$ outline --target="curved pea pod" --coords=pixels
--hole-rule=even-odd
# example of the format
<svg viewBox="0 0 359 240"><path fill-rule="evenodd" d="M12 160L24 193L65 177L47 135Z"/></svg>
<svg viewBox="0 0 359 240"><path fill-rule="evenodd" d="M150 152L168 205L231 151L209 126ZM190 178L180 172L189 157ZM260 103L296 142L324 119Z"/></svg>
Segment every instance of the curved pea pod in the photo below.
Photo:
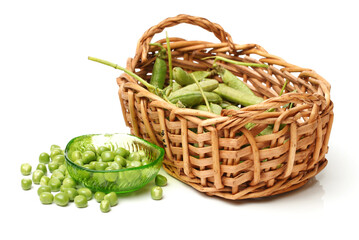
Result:
<svg viewBox="0 0 359 240"><path fill-rule="evenodd" d="M173 77L174 79L179 85L184 86L194 83L196 83L195 82L191 75L185 71L180 67L174 67L172 71L173 71Z"/></svg>
<svg viewBox="0 0 359 240"><path fill-rule="evenodd" d="M219 84L218 88L212 92L216 93L226 100L244 106L248 106L257 104L263 101L263 99L254 95L249 95L230 87L225 84Z"/></svg>
<svg viewBox="0 0 359 240"><path fill-rule="evenodd" d="M220 66L216 66L218 67L215 67L216 72L220 75L223 81L226 85L235 89L249 95L255 96L255 95L252 91L247 85L231 72L228 70Z"/></svg>
<svg viewBox="0 0 359 240"><path fill-rule="evenodd" d="M150 84L154 86L160 88L158 89L163 89L165 81L167 69L167 66L166 61L158 56L157 56L153 67L151 79L150 80Z"/></svg>
<svg viewBox="0 0 359 240"><path fill-rule="evenodd" d="M169 99L172 103L176 104L179 100L185 107L190 107L202 104L205 102L202 95L200 91L187 91L187 92L181 95L170 96ZM223 100L222 99L218 94L211 92L204 92L204 94L207 98L208 102L219 103Z"/></svg>
<svg viewBox="0 0 359 240"><path fill-rule="evenodd" d="M198 91L200 90L197 84L195 83L188 85L174 92L174 90L170 95L170 97L173 97L185 94L186 92L193 91ZM209 80L207 81L198 82L200 86L204 92L210 92L217 88L219 84L217 80Z"/></svg>

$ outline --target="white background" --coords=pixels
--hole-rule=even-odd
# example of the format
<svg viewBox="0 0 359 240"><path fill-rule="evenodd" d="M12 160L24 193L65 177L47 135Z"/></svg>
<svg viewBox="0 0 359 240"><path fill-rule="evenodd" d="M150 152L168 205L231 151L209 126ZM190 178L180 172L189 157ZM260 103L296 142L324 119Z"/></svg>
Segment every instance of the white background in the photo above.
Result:
<svg viewBox="0 0 359 240"><path fill-rule="evenodd" d="M156 239L324 239L328 237L344 239L357 239L358 189L357 119L354 115L357 111L358 83L358 13L353 1L189 1L185 0L177 1L14 1L0 2L0 99L1 183L0 210L0 239L42 239L50 237L54 239ZM120 199L119 204L106 214L101 213L98 202L90 201L87 209L77 209L74 204L64 207L41 205L36 194L37 185L30 191L23 191L20 185L21 175L19 170L21 163L30 162L35 169L39 153L49 150L50 144L60 144L63 148L72 137L90 133L130 133L123 121L116 82L119 71L87 60L89 55L111 61L125 66L127 58L134 56L137 41L147 29L167 18L181 13L204 17L219 24L231 34L235 43L256 43L262 46L269 52L297 65L314 69L332 84L331 97L334 103L335 118L327 156L329 163L325 169L311 181L299 190L271 198L233 202L207 196L168 176L169 184L164 189L164 198L160 201L152 201L149 191L151 185L140 191ZM194 40L218 41L213 35L200 28L188 25L181 25L167 30L169 35ZM153 40L166 37L163 32Z"/></svg>

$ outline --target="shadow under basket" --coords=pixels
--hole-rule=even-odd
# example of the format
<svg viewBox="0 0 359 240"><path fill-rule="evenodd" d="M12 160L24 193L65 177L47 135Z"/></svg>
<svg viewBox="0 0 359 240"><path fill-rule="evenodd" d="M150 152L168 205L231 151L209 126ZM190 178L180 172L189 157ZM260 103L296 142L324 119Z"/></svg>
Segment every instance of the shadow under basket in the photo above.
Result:
<svg viewBox="0 0 359 240"><path fill-rule="evenodd" d="M328 164L325 155L328 151L328 144L333 121L333 104L330 98L330 84L313 70L296 66L285 61L281 58L271 54L257 44L234 44L231 36L218 25L204 18L185 15L178 16L166 19L147 30L138 42L135 56L127 60L127 68L149 82L158 47L149 45L154 35L161 32L166 28L182 23L196 25L212 33L219 39L221 43L212 43L204 41L188 41L181 38L170 38L173 67L178 66L187 71L208 70L213 64L213 59L202 59L209 56L220 56L237 61L267 64L267 68L241 66L219 61L215 62L229 70L250 87L255 94L266 100L261 103L236 110L222 110L221 116L202 111L177 107L150 92L133 78L123 73L117 80L119 87L119 95L124 119L132 134L149 141L165 149L164 169L171 175L201 192L232 200L263 197L283 193L300 187L317 174ZM273 133L264 136L257 135L269 125L273 125ZM244 127L248 123L254 123L255 127L249 130ZM165 45L166 39L156 41ZM291 103L291 109L284 106ZM280 94L284 85L284 93Z"/></svg>

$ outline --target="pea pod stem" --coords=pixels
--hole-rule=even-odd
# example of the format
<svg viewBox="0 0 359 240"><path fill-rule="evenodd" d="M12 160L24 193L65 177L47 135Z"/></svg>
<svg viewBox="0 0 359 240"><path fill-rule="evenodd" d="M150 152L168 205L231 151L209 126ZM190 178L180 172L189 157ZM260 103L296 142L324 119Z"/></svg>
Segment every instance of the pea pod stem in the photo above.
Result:
<svg viewBox="0 0 359 240"><path fill-rule="evenodd" d="M154 86L150 84L146 81L134 73L125 68L122 67L116 64L112 63L108 61L97 58L91 57L89 56L88 58L89 60L104 64L105 65L112 67L119 70L123 71L140 82L147 87L147 89L151 90L156 91L162 92L162 90L157 88Z"/></svg>
<svg viewBox="0 0 359 240"><path fill-rule="evenodd" d="M169 75L169 84L172 88L173 81L173 77L172 64L172 59L170 43L167 32L166 30L166 37L167 53L168 59Z"/></svg>
<svg viewBox="0 0 359 240"><path fill-rule="evenodd" d="M213 65L215 65L215 63L218 59L219 60L230 63L238 65L246 66L257 67L263 67L268 68L268 65L264 64L253 63L243 62L233 60L229 59L219 56L209 56L201 59L204 60L213 58L215 59Z"/></svg>
<svg viewBox="0 0 359 240"><path fill-rule="evenodd" d="M206 106L208 110L208 112L212 113L212 111L207 98L205 95L203 90L198 81L194 76L193 74L190 74L198 87L202 95L205 102Z"/></svg>
<svg viewBox="0 0 359 240"><path fill-rule="evenodd" d="M166 50L163 46L162 44L158 43L149 43L150 46L156 46L161 48L159 49L166 51Z"/></svg>
<svg viewBox="0 0 359 240"><path fill-rule="evenodd" d="M286 86L288 82L288 80L286 80L283 86L279 95L280 97L282 95Z"/></svg>

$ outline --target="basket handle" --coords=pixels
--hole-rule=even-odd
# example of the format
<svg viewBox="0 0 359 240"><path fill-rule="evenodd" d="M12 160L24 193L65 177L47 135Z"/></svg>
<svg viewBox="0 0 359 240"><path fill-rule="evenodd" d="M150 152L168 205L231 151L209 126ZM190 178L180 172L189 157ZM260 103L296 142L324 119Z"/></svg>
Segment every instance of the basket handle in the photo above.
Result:
<svg viewBox="0 0 359 240"><path fill-rule="evenodd" d="M185 23L201 27L206 30L213 33L222 43L227 43L231 51L235 51L235 45L232 40L232 37L219 25L208 20L209 19L184 14L180 14L175 17L171 17L164 20L147 30L139 40L137 44L136 53L132 63L132 67L136 66L140 58L144 61L148 60L147 59L147 53L149 49L149 45L154 35L162 32L165 28L175 26L181 23Z"/></svg>

